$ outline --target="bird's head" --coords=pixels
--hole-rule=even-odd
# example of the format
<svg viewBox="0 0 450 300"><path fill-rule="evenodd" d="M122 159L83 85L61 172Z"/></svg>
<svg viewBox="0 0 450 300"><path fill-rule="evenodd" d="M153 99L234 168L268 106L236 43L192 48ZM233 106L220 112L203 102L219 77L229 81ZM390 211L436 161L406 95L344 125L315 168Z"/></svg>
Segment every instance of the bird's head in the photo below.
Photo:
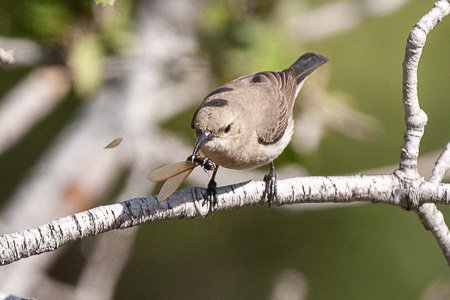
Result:
<svg viewBox="0 0 450 300"><path fill-rule="evenodd" d="M200 107L196 112L191 123L191 127L195 130L197 141L196 145L194 149L194 155L204 145L208 148L212 149L215 151L223 149L224 152L239 136L241 129L239 126L241 122L236 122L237 118L239 118L239 112L235 111L235 107L229 105L228 101L223 99L213 99Z"/></svg>

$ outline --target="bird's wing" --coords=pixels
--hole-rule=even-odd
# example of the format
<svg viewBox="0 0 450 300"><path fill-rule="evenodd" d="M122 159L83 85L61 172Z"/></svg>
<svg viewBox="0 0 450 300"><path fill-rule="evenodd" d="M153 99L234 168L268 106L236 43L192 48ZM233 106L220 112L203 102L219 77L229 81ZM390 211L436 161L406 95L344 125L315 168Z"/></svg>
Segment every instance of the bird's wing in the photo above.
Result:
<svg viewBox="0 0 450 300"><path fill-rule="evenodd" d="M269 144L277 142L283 135L288 124L289 117L291 116L295 99L297 84L296 85L295 72L291 69L287 69L283 71L262 72L240 77L235 81L243 81L252 85L256 85L264 89L264 96L267 102L266 109L261 110L260 113L262 112L260 124L257 129L258 141L263 144Z"/></svg>

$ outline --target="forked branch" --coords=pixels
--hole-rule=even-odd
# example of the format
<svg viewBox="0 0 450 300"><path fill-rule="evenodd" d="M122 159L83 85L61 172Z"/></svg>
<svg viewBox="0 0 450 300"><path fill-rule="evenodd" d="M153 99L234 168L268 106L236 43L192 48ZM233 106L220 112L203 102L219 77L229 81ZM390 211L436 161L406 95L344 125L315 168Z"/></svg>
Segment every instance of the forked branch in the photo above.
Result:
<svg viewBox="0 0 450 300"><path fill-rule="evenodd" d="M406 180L415 181L422 181L417 171L417 161L419 153L420 141L423 135L425 126L427 122L427 116L420 107L418 97L417 87L418 79L418 65L427 36L436 25L439 22L450 13L450 0L440 0L434 4L434 7L424 16L417 23L410 32L407 42L404 62L403 65L403 100L405 112L405 117L406 129L404 143L402 149L400 167L399 171L404 175ZM434 204L425 204L416 209L419 217L426 228L431 231L441 248L449 264L450 264L450 233L442 214ZM450 165L450 161L449 146L448 145L436 163L433 174L428 181L432 183L440 183L443 177L448 170Z"/></svg>

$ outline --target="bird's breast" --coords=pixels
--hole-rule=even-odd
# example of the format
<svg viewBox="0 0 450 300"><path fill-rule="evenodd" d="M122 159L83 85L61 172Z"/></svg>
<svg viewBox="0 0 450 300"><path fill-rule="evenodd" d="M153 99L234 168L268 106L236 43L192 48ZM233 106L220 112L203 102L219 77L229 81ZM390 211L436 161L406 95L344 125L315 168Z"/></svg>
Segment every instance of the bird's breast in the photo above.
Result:
<svg viewBox="0 0 450 300"><path fill-rule="evenodd" d="M207 142L202 148L202 152L215 163L220 166L231 169L244 170L254 169L264 165L268 164L277 158L283 151L289 143L292 137L294 125L293 119L290 118L285 131L281 139L274 143L266 144L259 143L256 132L244 138L238 138L231 140L224 138L217 138Z"/></svg>

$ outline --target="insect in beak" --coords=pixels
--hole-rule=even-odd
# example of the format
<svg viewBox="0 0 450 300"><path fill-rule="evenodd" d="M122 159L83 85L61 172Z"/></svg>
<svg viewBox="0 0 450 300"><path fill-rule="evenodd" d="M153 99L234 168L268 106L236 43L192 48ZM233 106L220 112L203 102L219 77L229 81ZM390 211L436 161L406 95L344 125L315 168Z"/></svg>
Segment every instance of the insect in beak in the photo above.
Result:
<svg viewBox="0 0 450 300"><path fill-rule="evenodd" d="M156 182L166 180L158 196L158 201L160 202L164 200L170 196L184 181L188 177L195 167L200 166L206 171L212 171L216 169L216 165L209 159L202 157L199 155L195 155L195 149L194 154L189 156L186 160L165 166L158 169L149 174L148 179L151 181Z"/></svg>

